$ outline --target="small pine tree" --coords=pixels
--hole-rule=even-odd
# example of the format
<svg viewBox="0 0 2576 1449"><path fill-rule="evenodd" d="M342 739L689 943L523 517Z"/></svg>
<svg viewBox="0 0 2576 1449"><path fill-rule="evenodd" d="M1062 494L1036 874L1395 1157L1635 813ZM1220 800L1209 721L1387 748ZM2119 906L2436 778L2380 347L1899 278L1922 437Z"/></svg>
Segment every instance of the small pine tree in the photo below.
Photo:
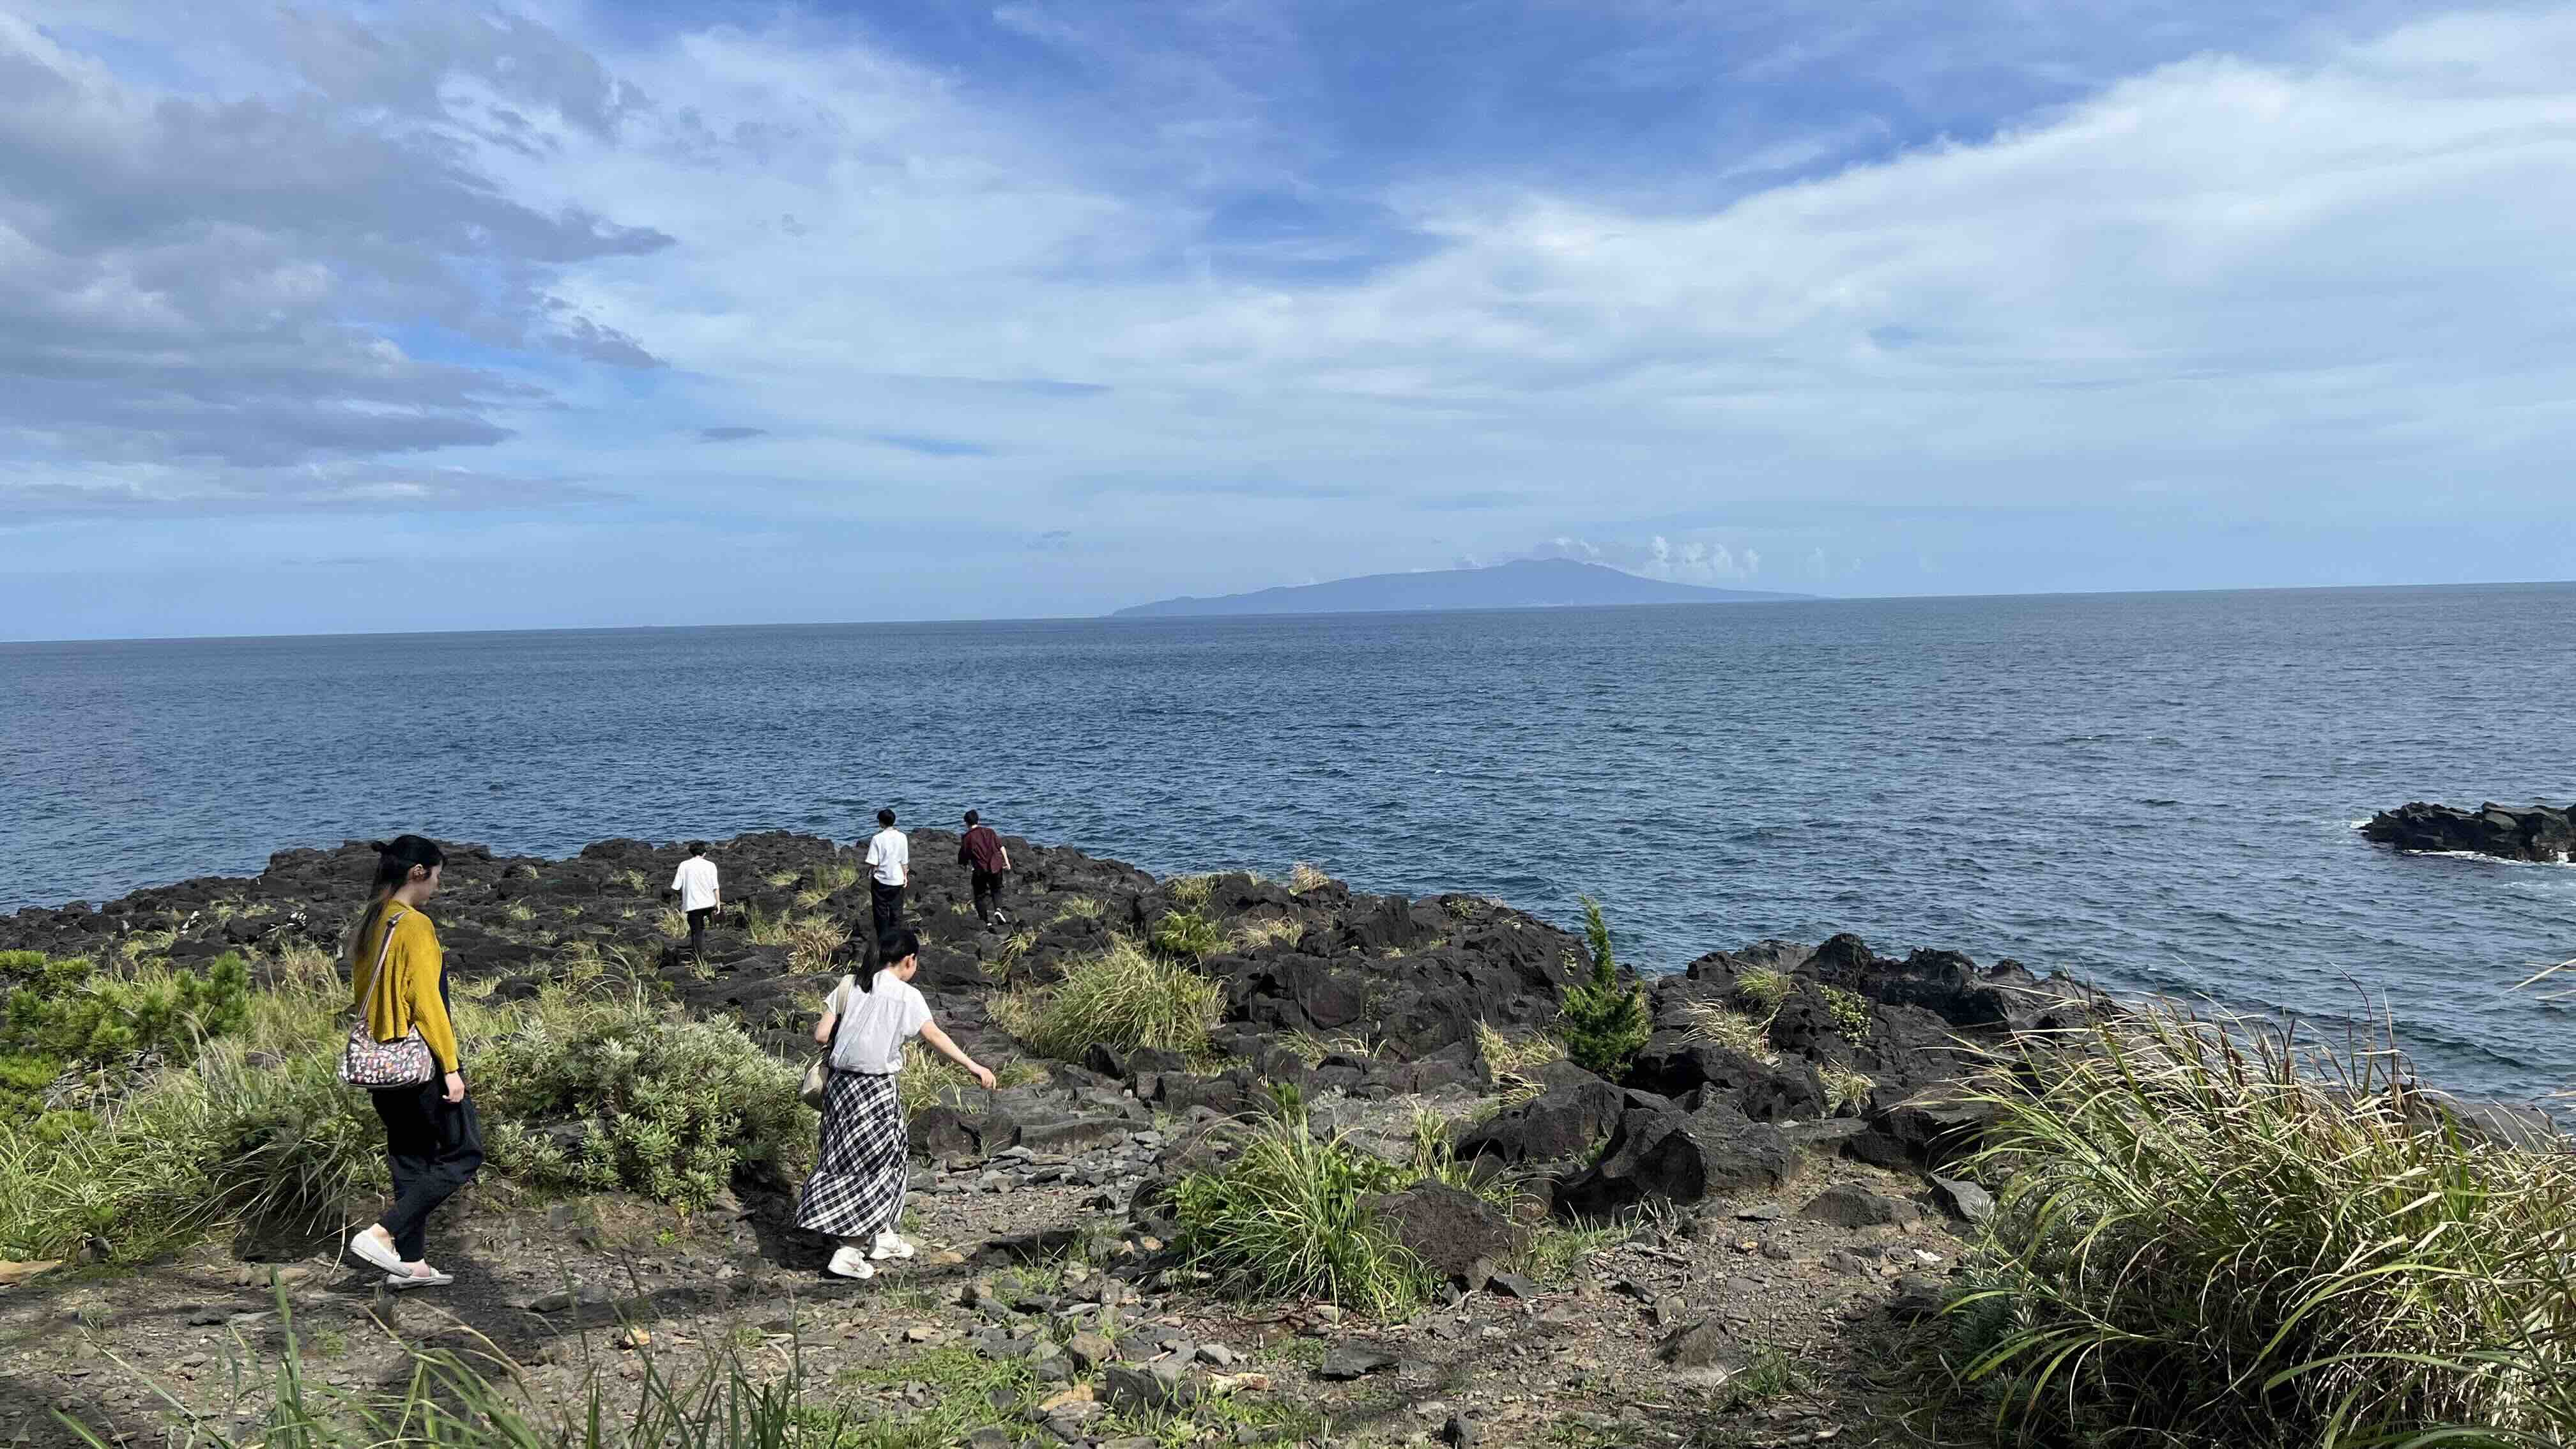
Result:
<svg viewBox="0 0 2576 1449"><path fill-rule="evenodd" d="M1652 1032L1642 985L1620 986L1608 927L1598 902L1587 895L1581 898L1592 961L1589 981L1566 992L1557 1027L1571 1061L1614 1082L1622 1076Z"/></svg>

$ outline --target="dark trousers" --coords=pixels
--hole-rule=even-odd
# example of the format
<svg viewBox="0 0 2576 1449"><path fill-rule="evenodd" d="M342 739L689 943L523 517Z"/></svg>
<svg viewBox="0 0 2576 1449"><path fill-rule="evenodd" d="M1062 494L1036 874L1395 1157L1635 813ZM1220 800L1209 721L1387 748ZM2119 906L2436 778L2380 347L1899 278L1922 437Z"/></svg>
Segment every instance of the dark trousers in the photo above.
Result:
<svg viewBox="0 0 2576 1449"><path fill-rule="evenodd" d="M905 887L901 885L888 885L872 879L870 883L874 934L880 944L890 933L903 925L903 900Z"/></svg>
<svg viewBox="0 0 2576 1449"><path fill-rule="evenodd" d="M473 1100L452 1104L445 1101L443 1077L417 1090L370 1093L385 1126L394 1195L393 1207L379 1219L404 1262L421 1262L425 1254L425 1224L429 1215L475 1176L485 1157Z"/></svg>
<svg viewBox="0 0 2576 1449"><path fill-rule="evenodd" d="M971 883L974 911L979 920L990 922L997 912L1003 877L1002 872L989 872L978 869L971 872Z"/></svg>
<svg viewBox="0 0 2576 1449"><path fill-rule="evenodd" d="M688 948L693 956L702 954L705 930L709 919L716 913L717 907L703 907L686 912L688 927Z"/></svg>

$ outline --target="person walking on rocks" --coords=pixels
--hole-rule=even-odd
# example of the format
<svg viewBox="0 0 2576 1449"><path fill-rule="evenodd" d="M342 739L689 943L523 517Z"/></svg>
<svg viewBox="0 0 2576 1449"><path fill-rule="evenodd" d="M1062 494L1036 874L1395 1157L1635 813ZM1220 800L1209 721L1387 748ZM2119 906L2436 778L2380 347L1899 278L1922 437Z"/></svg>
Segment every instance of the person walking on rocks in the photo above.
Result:
<svg viewBox="0 0 2576 1449"><path fill-rule="evenodd" d="M889 933L903 926L903 898L908 876L909 838L895 828L896 814L890 807L876 813L880 829L870 841L864 858L871 871L871 897L874 937L880 944L880 960L893 959L881 946Z"/></svg>
<svg viewBox="0 0 2576 1449"><path fill-rule="evenodd" d="M995 831L983 824L978 811L970 809L964 815L966 830L961 840L958 863L970 869L974 913L982 924L998 927L1008 923L998 904L1004 875L1011 867L1006 848Z"/></svg>
<svg viewBox="0 0 2576 1449"><path fill-rule="evenodd" d="M703 959L704 939L707 922L721 910L721 887L718 869L708 856L709 844L701 840L687 843L688 855L675 872L669 889L679 894L681 907L688 923L688 951L693 961Z"/></svg>
<svg viewBox="0 0 2576 1449"><path fill-rule="evenodd" d="M420 907L438 891L444 854L434 842L417 835L404 835L380 844L371 900L349 942L347 962L352 974L353 1000L377 1042L397 1042L416 1031L432 1057L432 1077L421 1086L369 1092L385 1131L394 1201L389 1211L347 1241L351 1254L383 1271L385 1286L397 1290L446 1285L454 1279L425 1262L425 1225L430 1214L473 1179L485 1159L475 1107L467 1098L439 943L432 923Z"/></svg>
<svg viewBox="0 0 2576 1449"><path fill-rule="evenodd" d="M915 1249L898 1234L909 1177L909 1133L898 1087L905 1043L916 1035L970 1073L988 1092L996 1086L994 1075L962 1050L933 1021L927 1003L911 982L917 973L919 941L912 930L896 927L883 941L884 966L843 977L828 997L813 1039L829 1048L819 1150L815 1168L799 1192L797 1224L839 1240L826 1268L832 1275L860 1280L874 1276L873 1261L913 1257Z"/></svg>

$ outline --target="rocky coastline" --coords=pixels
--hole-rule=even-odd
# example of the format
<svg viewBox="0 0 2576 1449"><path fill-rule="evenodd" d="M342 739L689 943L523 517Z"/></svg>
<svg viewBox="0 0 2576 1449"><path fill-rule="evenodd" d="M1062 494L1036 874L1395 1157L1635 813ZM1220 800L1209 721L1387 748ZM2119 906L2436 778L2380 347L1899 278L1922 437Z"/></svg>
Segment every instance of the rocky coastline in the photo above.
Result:
<svg viewBox="0 0 2576 1449"><path fill-rule="evenodd" d="M2576 860L2576 808L2510 807L2488 802L2473 810L2419 801L2377 813L2360 827L2364 838L2410 852L2478 854L2513 861L2560 864Z"/></svg>
<svg viewBox="0 0 2576 1449"><path fill-rule="evenodd" d="M1935 949L1886 958L1854 936L1713 951L1642 986L1652 1031L1615 1078L1512 1046L1544 1039L1582 975L1583 938L1486 897L1366 895L1312 871L1285 883L1239 873L1160 879L1127 864L1013 837L1007 925L977 920L952 834L916 831L908 916L923 940L920 986L945 1026L981 1058L1028 1067L1000 1091L958 1090L911 1114L921 1261L862 1287L820 1280L824 1243L795 1229L781 1184L739 1179L712 1211L683 1214L618 1192L554 1199L490 1183L469 1194L461 1281L439 1311L351 1287L328 1242L275 1251L220 1245L119 1273L59 1273L0 1290L0 1395L29 1405L0 1439L62 1440L41 1404L147 1434L174 1403L221 1415L225 1364L299 1350L274 1313L375 1345L336 1364L335 1385L393 1384L407 1368L393 1337L463 1325L557 1395L634 1381L633 1354L652 1341L829 1344L871 1363L864 1408L926 1443L947 1423L962 1442L1144 1448L1134 1426L1182 1414L1197 1442L1665 1444L1916 1442L1915 1409L1883 1372L1944 1299L1994 1201L1956 1165L1993 1117L1957 1090L1984 1049L2086 1023L2109 1005L2079 983ZM620 838L557 861L453 845L435 916L453 976L485 1001L534 999L577 957L597 981L650 996L675 1017L730 1020L781 1062L802 1063L815 1008L840 966L780 923L866 920L869 897L848 848L776 831L718 843L727 906L701 962L684 953L662 898L681 847ZM1431 1121L1460 1161L1530 1184L1520 1211L1427 1179L1372 1201L1372 1212L1447 1283L1447 1296L1402 1319L1372 1322L1311 1299L1256 1303L1218 1291L1177 1246L1180 1183L1242 1151L1244 1126L1293 1099L1319 1136L1398 1164ZM357 844L278 852L257 878L210 877L0 918L0 950L190 965L238 953L263 972L301 948L329 948L361 903L373 855ZM1194 962L1223 1000L1203 1054L1099 1043L1042 1060L1008 1031L1006 1002L1180 913L1205 920L1215 940ZM577 1152L582 1123L529 1123ZM131 1383L97 1371L102 1352L145 1371ZM1541 1270L1540 1239L1586 1245ZM1006 1370L1025 1390L966 1389Z"/></svg>
<svg viewBox="0 0 2576 1449"><path fill-rule="evenodd" d="M1503 1115L1476 1142L1512 1163L1550 1160L1549 1143L1613 1132L1648 1157L1666 1131L1629 1113L1742 1117L1768 1150L1818 1146L1886 1168L1935 1166L1946 1151L1940 1126L1909 1102L1958 1077L1970 1042L2063 1024L2090 996L2079 983L1937 949L1883 958L1853 935L1811 945L1772 941L1702 955L1677 974L1644 978L1655 1031L1622 1082L1607 1083L1560 1062L1539 1103ZM1365 895L1327 878L1302 889L1236 872L1193 879L1192 905L1226 932L1228 944L1199 963L1225 990L1217 1073L1193 1076L1170 1054L1097 1051L1055 1077L1167 1110L1248 1111L1270 1083L1362 1100L1495 1086L1477 1033L1543 1030L1577 976L1581 939L1501 902L1469 895ZM577 946L660 988L691 1014L729 1013L781 1056L800 1057L814 1008L837 971L798 961L791 945L753 941L745 922L817 913L864 921L867 886L829 869L856 857L823 837L769 831L717 843L728 903L699 965L655 921L682 847L627 839L600 840L565 860L497 855L480 845L454 843L434 914L452 975L508 1000L535 994L560 954ZM1118 935L1141 936L1190 889L1118 861L1012 837L1011 928L990 929L973 918L952 832L916 831L908 916L923 940L920 989L973 1050L1011 1051L989 1008L1003 986L1045 983ZM0 949L111 959L144 950L177 965L295 945L329 949L362 904L372 853L355 841L337 848L281 850L257 878L203 877L134 892L113 902L27 908L0 920ZM1779 972L1790 981L1759 1052L1696 1037L1692 1008L1731 1000L1747 971ZM930 1114L915 1133L940 1146L1011 1147L1024 1129L960 1114ZM1826 1073L1857 1072L1873 1083L1869 1101L1828 1108ZM1866 1002L1865 1016L1835 1015L1831 993ZM1609 1205L1598 1183L1571 1192L1589 1210ZM1562 1098L1581 1100L1569 1124L1554 1121ZM1005 1117L1020 1104L1006 1092L991 1111Z"/></svg>

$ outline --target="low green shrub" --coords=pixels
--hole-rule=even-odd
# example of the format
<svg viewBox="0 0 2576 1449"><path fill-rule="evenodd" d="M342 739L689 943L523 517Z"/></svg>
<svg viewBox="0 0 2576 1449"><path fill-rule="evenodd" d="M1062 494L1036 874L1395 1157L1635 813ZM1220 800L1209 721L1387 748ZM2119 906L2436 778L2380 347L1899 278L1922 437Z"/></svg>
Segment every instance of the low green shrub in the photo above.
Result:
<svg viewBox="0 0 2576 1449"><path fill-rule="evenodd" d="M1819 989L1826 1005L1829 1018L1838 1033L1853 1042L1865 1041L1871 1030L1873 1022L1869 1000L1857 992L1830 985L1822 985Z"/></svg>
<svg viewBox="0 0 2576 1449"><path fill-rule="evenodd" d="M1597 901L1587 895L1582 898L1591 963L1589 981L1566 992L1557 1028L1567 1056L1579 1066L1613 1080L1624 1074L1652 1033L1642 984L1619 985L1609 928Z"/></svg>
<svg viewBox="0 0 2576 1449"><path fill-rule="evenodd" d="M148 1052L185 1062L201 1040L237 1031L249 1018L250 979L247 965L238 955L226 953L199 970L157 967L126 974L102 971L84 957L47 961L26 974L34 978L11 992L0 1020L0 1051L42 1054L70 1063L110 1063Z"/></svg>
<svg viewBox="0 0 2576 1449"><path fill-rule="evenodd" d="M1195 963L1223 949L1229 940L1224 929L1196 908L1166 912L1156 923L1149 938L1152 949L1161 954Z"/></svg>
<svg viewBox="0 0 2576 1449"><path fill-rule="evenodd" d="M1269 1117L1254 1128L1242 1154L1218 1168L1183 1179L1173 1199L1181 1246L1190 1264L1228 1288L1260 1297L1316 1297L1381 1318L1399 1316L1421 1303L1436 1286L1432 1274L1381 1225L1362 1204L1373 1195L1401 1191L1423 1175L1378 1159L1339 1140L1311 1135L1302 1114Z"/></svg>
<svg viewBox="0 0 2576 1449"><path fill-rule="evenodd" d="M1148 1046L1175 1050L1191 1057L1204 1054L1223 1005L1223 987L1185 964L1153 956L1121 936L1103 952L1068 965L1061 981L1047 988L1019 988L993 1001L994 1018L1031 1050L1063 1060L1077 1060L1095 1041L1123 1051Z"/></svg>
<svg viewBox="0 0 2576 1449"><path fill-rule="evenodd" d="M737 1169L766 1167L783 1172L811 1132L813 1117L797 1098L798 1070L766 1054L732 1022L675 1020L640 1001L556 1001L484 1044L476 1063L493 1163L499 1170L539 1186L576 1190L625 1189L688 1209L702 1208L727 1188ZM548 1129L568 1128L569 1145Z"/></svg>
<svg viewBox="0 0 2576 1449"><path fill-rule="evenodd" d="M2150 1005L2071 1033L2063 1051L2027 1044L2002 1062L1980 1101L1999 1115L1972 1170L2003 1185L1967 1290L1953 1306L1964 1352L1950 1365L1964 1389L1987 1396L1998 1423L2037 1439L2290 1445L2392 1442L2436 1424L2468 1425L2447 1444L2564 1443L2575 1425L2576 1310L2568 1264L2576 1252L2576 1155L2514 1148L2467 1130L2403 1086L2404 1059L2386 1042L2330 1053L2288 1043L2268 1026Z"/></svg>

